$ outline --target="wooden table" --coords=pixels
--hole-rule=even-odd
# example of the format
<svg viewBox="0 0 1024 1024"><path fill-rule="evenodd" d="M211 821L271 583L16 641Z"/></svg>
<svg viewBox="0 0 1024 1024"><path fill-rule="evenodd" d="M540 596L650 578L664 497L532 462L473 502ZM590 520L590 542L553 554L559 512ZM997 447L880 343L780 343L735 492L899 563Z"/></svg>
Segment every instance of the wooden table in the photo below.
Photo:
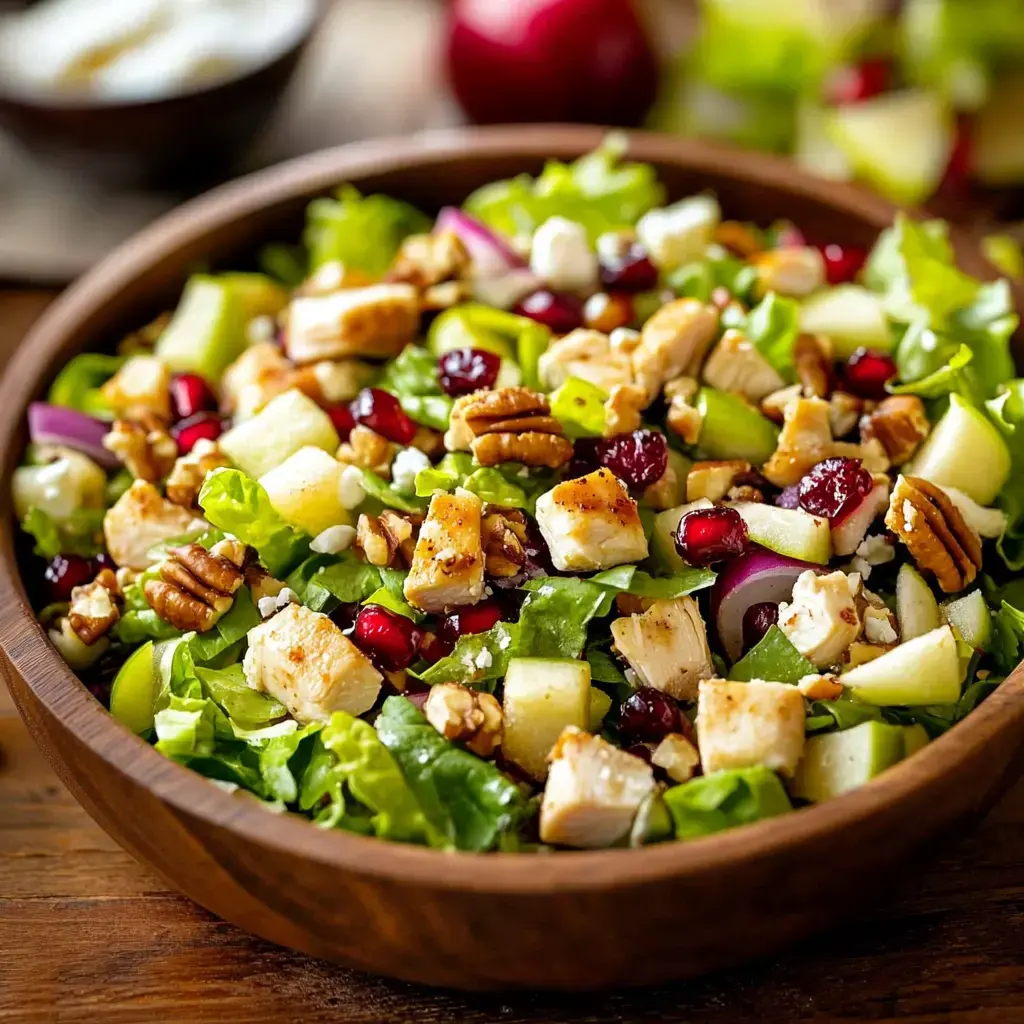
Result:
<svg viewBox="0 0 1024 1024"><path fill-rule="evenodd" d="M79 808L33 746L7 694L0 687L0 1022L83 1024L255 1024L259 1022L383 1022L540 1024L544 1022L757 1022L761 1024L856 1020L1010 1024L1024 1021L1024 782L1016 787L975 832L935 852L894 898L883 901L859 920L777 958L690 983L639 993L559 996L524 994L463 996L365 977L276 947L241 933L173 892L124 853ZM0 292L0 360L4 359L49 298L45 293ZM835 878L835 895L843 891L843 878ZM686 928L685 908L680 908L679 927Z"/></svg>

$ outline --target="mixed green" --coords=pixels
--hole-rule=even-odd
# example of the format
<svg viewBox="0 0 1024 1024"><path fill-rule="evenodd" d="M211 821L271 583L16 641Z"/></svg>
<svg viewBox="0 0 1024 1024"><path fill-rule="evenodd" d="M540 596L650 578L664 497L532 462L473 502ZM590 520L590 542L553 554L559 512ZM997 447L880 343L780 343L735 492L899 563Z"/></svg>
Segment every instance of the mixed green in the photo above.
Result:
<svg viewBox="0 0 1024 1024"><path fill-rule="evenodd" d="M572 164L489 185L433 219L404 202L347 188L311 204L301 245L268 247L261 272L201 274L189 279L178 307L126 339L115 353L76 356L29 412L31 443L12 485L41 622L58 651L123 724L205 777L328 827L446 850L538 851L684 841L840 795L915 753L974 709L1019 661L1024 626L1024 382L1015 378L1008 342L1018 323L1006 281L983 283L957 269L944 224L899 218L868 253L829 238L830 261L791 225L726 221L713 195L668 202L652 167L626 162L614 142Z"/></svg>

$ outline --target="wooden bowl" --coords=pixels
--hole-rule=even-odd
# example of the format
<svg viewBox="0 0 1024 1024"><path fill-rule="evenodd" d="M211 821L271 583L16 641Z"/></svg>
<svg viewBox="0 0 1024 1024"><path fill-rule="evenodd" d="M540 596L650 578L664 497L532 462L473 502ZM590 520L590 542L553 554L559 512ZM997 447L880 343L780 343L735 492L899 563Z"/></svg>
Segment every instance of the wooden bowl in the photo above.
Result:
<svg viewBox="0 0 1024 1024"><path fill-rule="evenodd" d="M967 721L867 786L827 804L690 843L668 843L640 851L620 850L540 856L446 854L317 829L298 817L270 814L248 795L226 793L163 757L108 715L49 646L25 599L8 530L0 548L0 628L6 676L25 721L63 780L98 822L128 850L209 910L270 940L366 970L425 983L463 988L580 987L645 984L689 976L777 948L856 911L925 853L981 815L1009 782L1024 748L1024 674L1019 668ZM0 512L10 521L10 477L23 449L25 408L67 358L84 348L109 342L173 302L189 269L202 260L229 267L264 240L295 238L306 201L341 181L402 196L431 209L460 201L474 186L522 171L536 172L546 157L573 158L600 142L597 129L552 126L455 132L356 145L311 156L217 190L161 220L111 256L54 304L19 351L0 387ZM673 196L714 188L731 216L765 221L788 215L817 237L867 244L893 219L891 205L862 191L805 177L786 161L639 133L631 138L631 156L656 164ZM965 269L985 276L989 267L958 237Z"/></svg>

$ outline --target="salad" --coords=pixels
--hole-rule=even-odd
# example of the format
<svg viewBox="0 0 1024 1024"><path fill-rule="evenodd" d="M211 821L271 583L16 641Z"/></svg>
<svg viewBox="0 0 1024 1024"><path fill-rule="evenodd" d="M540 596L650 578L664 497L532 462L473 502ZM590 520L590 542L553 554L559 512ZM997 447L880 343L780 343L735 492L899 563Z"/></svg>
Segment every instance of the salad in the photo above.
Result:
<svg viewBox="0 0 1024 1024"><path fill-rule="evenodd" d="M1008 343L1017 323L1006 281L981 283L956 268L944 223L899 217L869 252L800 233L815 225L738 223L707 193L668 203L653 167L627 162L616 138L574 163L487 185L433 219L403 201L346 187L310 205L301 244L267 247L259 271L196 274L175 309L123 340L115 354L87 352L70 361L29 411L30 446L12 484L41 622L51 642L112 714L166 755L216 782L328 827L446 850L542 851L683 841L829 799L863 784L958 723L1017 665L1024 625L1024 381L1015 378Z"/></svg>

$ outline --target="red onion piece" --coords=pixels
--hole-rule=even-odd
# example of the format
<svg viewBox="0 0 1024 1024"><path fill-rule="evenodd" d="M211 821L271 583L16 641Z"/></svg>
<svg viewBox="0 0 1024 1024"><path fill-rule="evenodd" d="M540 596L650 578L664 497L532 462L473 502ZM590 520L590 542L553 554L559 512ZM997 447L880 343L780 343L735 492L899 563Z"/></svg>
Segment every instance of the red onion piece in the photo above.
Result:
<svg viewBox="0 0 1024 1024"><path fill-rule="evenodd" d="M35 401L28 407L28 418L30 437L33 443L44 445L59 445L74 449L88 456L103 468L116 469L120 464L113 453L103 447L102 441L110 425L76 410Z"/></svg>
<svg viewBox="0 0 1024 1024"><path fill-rule="evenodd" d="M465 246L474 264L475 276L483 278L500 277L511 270L524 268L529 265L506 241L478 220L454 207L445 207L440 212L435 223L435 231L451 231L456 234Z"/></svg>
<svg viewBox="0 0 1024 1024"><path fill-rule="evenodd" d="M749 607L762 602L780 603L791 599L794 582L806 570L820 571L822 567L758 549L731 560L717 578L710 592L710 608L722 647L731 662L737 661L743 654L743 617Z"/></svg>

